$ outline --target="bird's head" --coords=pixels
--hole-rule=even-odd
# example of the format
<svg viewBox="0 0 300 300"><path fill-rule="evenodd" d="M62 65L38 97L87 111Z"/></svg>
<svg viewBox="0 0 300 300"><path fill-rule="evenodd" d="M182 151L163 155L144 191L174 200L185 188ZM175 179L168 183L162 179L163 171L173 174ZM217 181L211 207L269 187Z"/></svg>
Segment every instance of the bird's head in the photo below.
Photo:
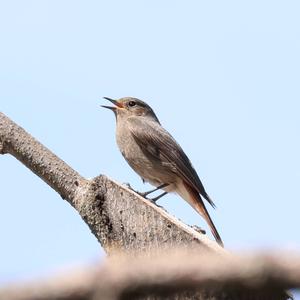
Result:
<svg viewBox="0 0 300 300"><path fill-rule="evenodd" d="M150 106L146 103L143 101L136 98L128 97L121 98L117 100L116 100L106 97L103 98L107 100L114 104L114 106L110 106L102 105L102 107L112 110L115 114L117 118L121 117L130 117L134 116L139 117L145 117L150 118L158 122L159 122L154 112Z"/></svg>

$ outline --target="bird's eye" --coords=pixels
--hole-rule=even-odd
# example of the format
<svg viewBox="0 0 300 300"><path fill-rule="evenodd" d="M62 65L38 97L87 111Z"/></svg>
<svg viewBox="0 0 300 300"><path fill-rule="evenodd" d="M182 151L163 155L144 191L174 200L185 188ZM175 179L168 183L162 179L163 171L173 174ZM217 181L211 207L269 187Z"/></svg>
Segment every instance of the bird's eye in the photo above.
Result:
<svg viewBox="0 0 300 300"><path fill-rule="evenodd" d="M135 101L131 101L127 104L131 107L133 107L137 104L136 103Z"/></svg>
<svg viewBox="0 0 300 300"><path fill-rule="evenodd" d="M131 107L133 107L137 104L136 103L135 101L131 101L127 104Z"/></svg>

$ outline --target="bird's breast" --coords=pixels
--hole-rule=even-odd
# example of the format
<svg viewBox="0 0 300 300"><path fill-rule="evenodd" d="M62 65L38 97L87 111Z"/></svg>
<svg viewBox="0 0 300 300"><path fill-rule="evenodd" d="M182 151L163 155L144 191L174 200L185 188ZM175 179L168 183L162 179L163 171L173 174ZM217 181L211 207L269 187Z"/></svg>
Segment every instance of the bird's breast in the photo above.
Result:
<svg viewBox="0 0 300 300"><path fill-rule="evenodd" d="M149 154L141 149L135 140L133 136L130 131L125 128L120 128L120 123L117 129L116 138L118 146L123 156L134 171L147 182L155 186L167 183L171 185L175 182L177 178L174 173L164 166L160 160L154 158Z"/></svg>

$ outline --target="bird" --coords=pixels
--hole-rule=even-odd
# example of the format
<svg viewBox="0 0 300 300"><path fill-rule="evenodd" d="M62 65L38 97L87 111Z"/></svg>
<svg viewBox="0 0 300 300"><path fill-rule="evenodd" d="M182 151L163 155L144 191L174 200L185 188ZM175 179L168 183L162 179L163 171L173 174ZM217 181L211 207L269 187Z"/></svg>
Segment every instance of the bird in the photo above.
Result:
<svg viewBox="0 0 300 300"><path fill-rule="evenodd" d="M223 242L213 222L205 205L204 199L215 209L215 204L207 193L197 173L189 159L181 147L167 130L162 127L160 122L153 110L147 103L139 99L131 97L124 97L117 100L107 97L102 97L110 102L115 106L100 105L113 111L116 118L116 138L117 144L123 156L132 169L144 180L157 188L144 194L145 196L156 190L160 189L165 192L158 197L153 199L155 201L167 193L174 192L186 201L204 218L217 242L220 246L224 247Z"/></svg>

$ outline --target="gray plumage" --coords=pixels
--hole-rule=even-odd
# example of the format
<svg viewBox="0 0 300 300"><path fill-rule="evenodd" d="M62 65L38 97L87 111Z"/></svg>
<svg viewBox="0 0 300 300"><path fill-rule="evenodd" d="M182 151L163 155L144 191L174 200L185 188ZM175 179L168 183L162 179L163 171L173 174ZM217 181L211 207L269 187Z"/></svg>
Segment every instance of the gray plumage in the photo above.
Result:
<svg viewBox="0 0 300 300"><path fill-rule="evenodd" d="M206 192L203 185L190 161L180 146L170 134L161 125L153 110L144 102L136 98L126 97L118 100L106 99L114 103L116 107L104 106L114 111L116 118L116 137L117 143L122 154L128 163L143 180L157 187L167 184L163 189L167 192L176 192L194 208L199 213L203 216L208 223L211 229L213 234L220 245L223 245L221 238L216 229L210 217L201 197L207 200L209 204L216 207Z"/></svg>

